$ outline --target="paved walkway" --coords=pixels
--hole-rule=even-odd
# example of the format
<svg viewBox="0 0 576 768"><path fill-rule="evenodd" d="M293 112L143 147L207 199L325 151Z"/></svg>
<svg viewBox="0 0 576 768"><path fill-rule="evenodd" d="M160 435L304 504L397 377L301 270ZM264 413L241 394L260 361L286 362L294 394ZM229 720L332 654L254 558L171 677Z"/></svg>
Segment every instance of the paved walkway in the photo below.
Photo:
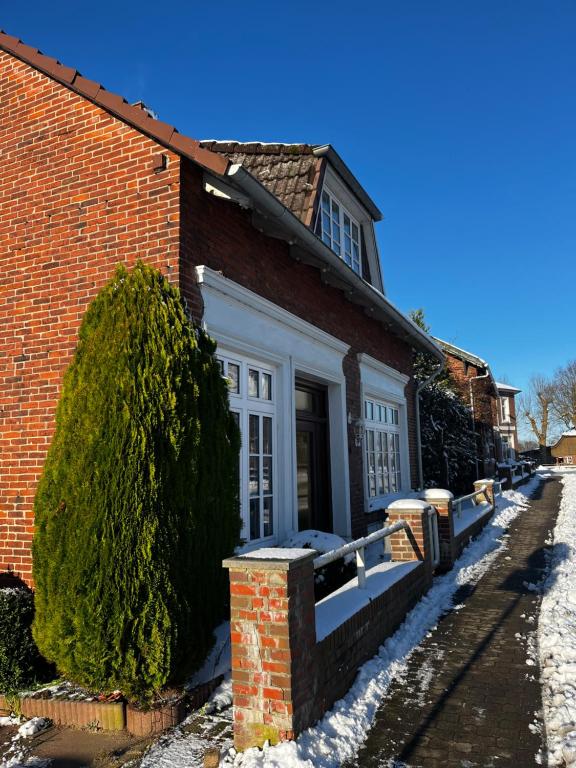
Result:
<svg viewBox="0 0 576 768"><path fill-rule="evenodd" d="M412 657L406 678L392 685L379 711L366 743L351 766L391 768L529 768L538 765L535 755L544 748L541 720L541 698L538 666L528 658L534 643L540 597L526 586L542 581L546 567L546 540L555 523L561 491L559 480L543 480L530 507L515 520L510 529L509 548L499 556L488 573L473 587L456 595L454 605L465 605L448 613Z"/></svg>

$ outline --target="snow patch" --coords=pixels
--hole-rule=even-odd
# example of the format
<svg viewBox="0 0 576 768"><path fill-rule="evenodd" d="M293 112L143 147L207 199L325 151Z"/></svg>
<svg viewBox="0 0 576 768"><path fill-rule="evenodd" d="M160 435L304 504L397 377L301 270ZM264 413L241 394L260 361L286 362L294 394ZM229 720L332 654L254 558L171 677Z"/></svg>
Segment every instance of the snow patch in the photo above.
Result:
<svg viewBox="0 0 576 768"><path fill-rule="evenodd" d="M565 473L562 482L564 487L557 521L553 536L554 544L550 560L550 573L541 588L543 596L538 631L538 638L543 694L544 716L548 741L548 758L550 767L561 766L576 766L576 474Z"/></svg>

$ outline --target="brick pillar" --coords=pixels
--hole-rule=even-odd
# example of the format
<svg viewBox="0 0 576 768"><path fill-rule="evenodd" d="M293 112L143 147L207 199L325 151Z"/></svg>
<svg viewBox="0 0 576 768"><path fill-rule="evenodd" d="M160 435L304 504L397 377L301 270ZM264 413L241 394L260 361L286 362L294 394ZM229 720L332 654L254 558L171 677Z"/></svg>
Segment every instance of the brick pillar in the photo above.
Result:
<svg viewBox="0 0 576 768"><path fill-rule="evenodd" d="M402 530L389 537L390 543L392 560L399 562L418 560L425 562L426 578L426 583L428 587L432 580L432 557L428 523L431 507L427 502L416 499L402 499L394 502L387 508L389 525L404 519L410 527L410 531Z"/></svg>
<svg viewBox="0 0 576 768"><path fill-rule="evenodd" d="M294 738L314 721L316 633L313 560L316 553L307 549L266 549L225 560L223 566L229 569L231 602L231 645L234 712L234 743L238 750L263 745L266 740L273 744Z"/></svg>
<svg viewBox="0 0 576 768"><path fill-rule="evenodd" d="M499 468L499 474L501 477L503 482L503 486L507 490L511 490L513 487L513 468L509 466ZM484 481L478 481L481 482L486 482Z"/></svg>
<svg viewBox="0 0 576 768"><path fill-rule="evenodd" d="M453 503L454 495L448 490L434 488L425 490L421 495L423 500L435 507L438 515L438 524L440 544L440 559L439 570L445 571L451 568L456 558L453 512Z"/></svg>
<svg viewBox="0 0 576 768"><path fill-rule="evenodd" d="M479 493L476 498L477 503L481 503L486 502L486 497L492 506L495 506L494 485L494 479L484 479L480 480L474 481L474 489L477 493L482 487L486 486L486 496L484 496L484 493ZM509 472L512 472L511 467ZM510 488L512 487L510 482Z"/></svg>

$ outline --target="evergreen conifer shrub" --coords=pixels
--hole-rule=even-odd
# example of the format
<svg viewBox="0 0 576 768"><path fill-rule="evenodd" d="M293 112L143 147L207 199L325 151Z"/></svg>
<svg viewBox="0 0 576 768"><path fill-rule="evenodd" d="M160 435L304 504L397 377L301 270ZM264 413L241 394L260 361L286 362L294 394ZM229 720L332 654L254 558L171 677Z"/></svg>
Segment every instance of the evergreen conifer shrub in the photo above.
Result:
<svg viewBox="0 0 576 768"><path fill-rule="evenodd" d="M188 320L179 292L157 271L139 262L130 274L122 267L88 307L80 329L77 349L65 375L57 411L55 432L35 498L36 531L33 546L33 569L36 588L36 614L32 633L42 653L56 664L60 673L93 690L121 689L130 700L147 702L167 683L177 681L201 663L212 644L212 630L224 614L228 592L226 575L220 564L239 542L240 525L237 476L239 433L229 411L227 388L214 355L215 344Z"/></svg>

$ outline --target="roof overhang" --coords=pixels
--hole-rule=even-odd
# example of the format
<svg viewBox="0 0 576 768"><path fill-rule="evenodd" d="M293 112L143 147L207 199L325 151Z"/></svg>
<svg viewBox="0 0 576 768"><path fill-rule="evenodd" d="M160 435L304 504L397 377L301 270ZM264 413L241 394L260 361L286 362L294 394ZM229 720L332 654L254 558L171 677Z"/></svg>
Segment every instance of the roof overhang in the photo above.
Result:
<svg viewBox="0 0 576 768"><path fill-rule="evenodd" d="M378 321L419 350L427 352L439 361L444 363L444 355L441 349L430 336L405 315L380 292L358 275L255 178L239 164L232 164L228 169L227 182L241 190L252 202L255 224L268 235L282 239L289 243L293 258L316 267L321 271L323 281L343 291L350 301L363 307L366 314ZM215 178L212 183L218 183Z"/></svg>
<svg viewBox="0 0 576 768"><path fill-rule="evenodd" d="M352 172L333 147L329 144L314 147L313 152L316 157L325 157L330 163L360 201L370 213L375 222L383 219L382 213L364 189Z"/></svg>
<svg viewBox="0 0 576 768"><path fill-rule="evenodd" d="M499 393L498 386L495 380L489 365L485 360L465 350L440 339L436 337L433 337L435 340L446 353L471 364L478 368L486 368L486 374L482 374L482 376L486 375L490 379L497 397ZM470 377L473 378L480 378L478 377Z"/></svg>

